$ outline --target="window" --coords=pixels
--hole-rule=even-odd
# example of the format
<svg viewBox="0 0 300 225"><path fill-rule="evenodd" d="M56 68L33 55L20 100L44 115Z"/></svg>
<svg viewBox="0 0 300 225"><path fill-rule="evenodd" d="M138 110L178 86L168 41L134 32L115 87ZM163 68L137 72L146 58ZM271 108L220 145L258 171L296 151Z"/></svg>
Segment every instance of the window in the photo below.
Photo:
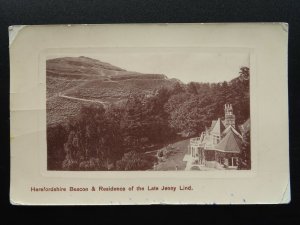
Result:
<svg viewBox="0 0 300 225"><path fill-rule="evenodd" d="M238 166L238 157L231 157L229 161L229 166L234 166L232 167Z"/></svg>

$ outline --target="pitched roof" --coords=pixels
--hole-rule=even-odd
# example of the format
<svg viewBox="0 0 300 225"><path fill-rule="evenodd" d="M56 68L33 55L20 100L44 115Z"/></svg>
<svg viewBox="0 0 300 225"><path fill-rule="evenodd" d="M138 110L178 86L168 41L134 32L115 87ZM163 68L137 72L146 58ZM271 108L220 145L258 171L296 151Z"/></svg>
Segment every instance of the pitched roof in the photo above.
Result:
<svg viewBox="0 0 300 225"><path fill-rule="evenodd" d="M210 125L210 130L212 130L215 125L217 121L218 120L212 120L211 127Z"/></svg>
<svg viewBox="0 0 300 225"><path fill-rule="evenodd" d="M200 143L202 143L204 139L204 132L202 132L200 138Z"/></svg>
<svg viewBox="0 0 300 225"><path fill-rule="evenodd" d="M242 139L234 132L232 128L230 129L229 129L226 135L219 143L215 148L222 151L229 152L235 152L239 153L241 151L242 147Z"/></svg>
<svg viewBox="0 0 300 225"><path fill-rule="evenodd" d="M240 131L243 133L248 133L246 132L250 131L250 118L248 118L243 124L239 126Z"/></svg>
<svg viewBox="0 0 300 225"><path fill-rule="evenodd" d="M224 125L221 121L219 117L218 120L216 122L212 121L212 125L213 125L215 126L211 127L211 133L214 134L221 136L222 132L225 130L225 126Z"/></svg>
<svg viewBox="0 0 300 225"><path fill-rule="evenodd" d="M235 128L230 125L223 131L222 136L225 136L230 130L240 137L241 139L242 137L242 136Z"/></svg>

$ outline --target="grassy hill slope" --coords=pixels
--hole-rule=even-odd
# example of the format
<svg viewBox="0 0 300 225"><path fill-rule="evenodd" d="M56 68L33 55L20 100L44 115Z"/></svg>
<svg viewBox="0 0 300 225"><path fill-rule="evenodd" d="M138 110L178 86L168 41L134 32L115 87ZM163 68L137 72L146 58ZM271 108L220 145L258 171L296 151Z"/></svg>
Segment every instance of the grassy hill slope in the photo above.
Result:
<svg viewBox="0 0 300 225"><path fill-rule="evenodd" d="M129 95L134 93L138 93L146 95L151 95L158 89L162 87L170 87L178 81L172 79L168 79L165 75L159 74L144 74L125 70L116 66L90 58L82 56L78 57L66 57L51 59L47 60L46 64L47 84L47 121L48 125L53 125L61 123L78 114L80 109L83 104L92 104L95 99L95 104L99 104L99 100L110 104L117 103L126 101ZM70 97L75 99L68 99L65 97ZM88 103L83 100L88 100Z"/></svg>

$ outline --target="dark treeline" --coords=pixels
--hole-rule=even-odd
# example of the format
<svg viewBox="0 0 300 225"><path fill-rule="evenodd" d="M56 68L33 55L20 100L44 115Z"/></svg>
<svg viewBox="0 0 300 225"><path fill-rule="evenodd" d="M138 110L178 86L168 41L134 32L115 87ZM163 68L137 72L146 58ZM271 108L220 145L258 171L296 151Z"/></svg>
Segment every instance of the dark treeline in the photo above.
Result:
<svg viewBox="0 0 300 225"><path fill-rule="evenodd" d="M145 156L144 152L158 149L181 138L196 136L211 123L211 120L224 116L224 103L232 104L236 118L236 124L240 124L249 118L249 71L248 67L242 67L238 77L229 82L209 84L192 82L188 84L177 83L171 88L162 88L153 92L152 97L141 94L131 94L125 105L113 105L105 109L101 106L92 105L82 107L80 114L63 125L61 124L47 128L48 158L48 170L142 170L151 169L156 157Z"/></svg>

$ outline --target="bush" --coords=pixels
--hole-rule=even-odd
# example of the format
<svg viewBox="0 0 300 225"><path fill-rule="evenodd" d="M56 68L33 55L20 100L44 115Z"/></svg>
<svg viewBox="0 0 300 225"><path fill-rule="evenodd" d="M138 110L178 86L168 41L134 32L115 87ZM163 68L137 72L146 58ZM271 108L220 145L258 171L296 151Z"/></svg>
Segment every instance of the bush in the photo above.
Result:
<svg viewBox="0 0 300 225"><path fill-rule="evenodd" d="M78 170L78 162L76 160L70 159L69 160L68 158L64 160L62 164L63 171L64 170Z"/></svg>
<svg viewBox="0 0 300 225"><path fill-rule="evenodd" d="M157 157L163 157L164 155L164 153L162 149L160 150L159 150L157 155L159 156Z"/></svg>
<svg viewBox="0 0 300 225"><path fill-rule="evenodd" d="M91 158L91 159L84 161L82 161L79 165L79 169L82 170L99 170L101 166L100 165L100 160L97 158Z"/></svg>
<svg viewBox="0 0 300 225"><path fill-rule="evenodd" d="M121 160L117 161L116 165L116 169L119 170L127 171L130 170L144 170L151 169L154 163L154 161L153 157L147 157L142 154L138 153L134 151L130 151L130 152L124 154L124 155Z"/></svg>

